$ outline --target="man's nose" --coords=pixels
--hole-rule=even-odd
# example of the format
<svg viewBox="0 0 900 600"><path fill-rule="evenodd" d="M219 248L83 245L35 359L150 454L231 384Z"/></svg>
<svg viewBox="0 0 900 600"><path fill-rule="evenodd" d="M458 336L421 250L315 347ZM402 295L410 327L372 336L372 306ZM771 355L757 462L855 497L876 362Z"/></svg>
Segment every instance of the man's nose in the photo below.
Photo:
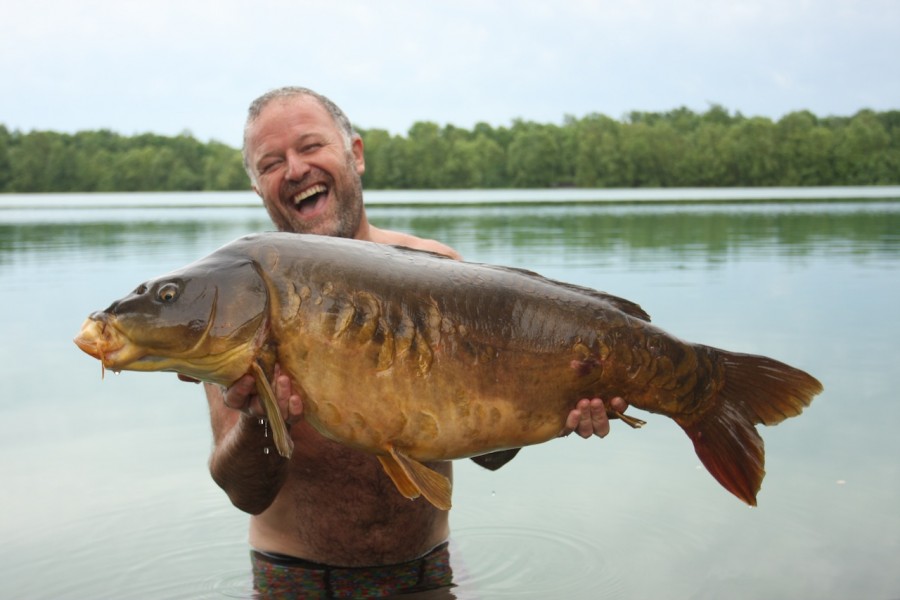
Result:
<svg viewBox="0 0 900 600"><path fill-rule="evenodd" d="M290 150L286 155L286 167L285 178L289 180L300 180L308 172L309 168L306 162L299 153Z"/></svg>

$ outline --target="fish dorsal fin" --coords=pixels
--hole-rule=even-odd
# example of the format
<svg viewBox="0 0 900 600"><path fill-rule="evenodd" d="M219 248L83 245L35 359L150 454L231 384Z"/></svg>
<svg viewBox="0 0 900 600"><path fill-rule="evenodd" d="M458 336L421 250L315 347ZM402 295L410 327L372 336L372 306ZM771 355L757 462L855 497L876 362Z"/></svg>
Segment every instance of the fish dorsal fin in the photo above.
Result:
<svg viewBox="0 0 900 600"><path fill-rule="evenodd" d="M497 271L513 272L522 275L600 300L633 317L649 322L651 321L650 315L636 303L599 290L555 280L544 276L536 272L523 268L495 265L484 263L467 263L476 265L480 267ZM426 250L416 249L400 246L393 246L398 252L423 255L430 255L437 258L452 261L453 259L441 254Z"/></svg>
<svg viewBox="0 0 900 600"><path fill-rule="evenodd" d="M293 444L275 399L275 395L263 370L258 363L252 362L251 370L256 382L257 392L262 400L273 435L274 443L279 454L286 459L292 456Z"/></svg>
<svg viewBox="0 0 900 600"><path fill-rule="evenodd" d="M604 292L590 288L562 282L556 282L567 288L601 300L609 304L628 315L642 320L648 322L652 321L649 314L638 304L629 300Z"/></svg>
<svg viewBox="0 0 900 600"><path fill-rule="evenodd" d="M551 279L533 271L521 268L490 265L481 265L485 267L497 270L515 272L543 282L600 300L633 317L650 322L650 316L636 303L599 290Z"/></svg>
<svg viewBox="0 0 900 600"><path fill-rule="evenodd" d="M433 505L442 510L449 510L451 506L451 483L447 478L417 461L408 457L390 445L390 455L379 455L378 457L385 471L391 478L400 493L406 498L413 499L422 495Z"/></svg>

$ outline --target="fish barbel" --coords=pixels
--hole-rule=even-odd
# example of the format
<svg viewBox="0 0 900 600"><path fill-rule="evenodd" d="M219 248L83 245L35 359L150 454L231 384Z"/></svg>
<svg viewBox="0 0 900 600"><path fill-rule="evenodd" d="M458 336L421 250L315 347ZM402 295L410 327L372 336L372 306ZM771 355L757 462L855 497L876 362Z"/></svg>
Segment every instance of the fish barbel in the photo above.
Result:
<svg viewBox="0 0 900 600"><path fill-rule="evenodd" d="M519 269L456 261L430 253L360 241L290 233L266 233L244 237L179 270L147 282L105 310L90 314L74 342L111 370L170 371L227 387L246 373L254 373L281 455L291 455L291 443L269 383L277 362L304 401L304 418L327 438L376 455L399 490L407 498L423 496L439 508L450 508L450 482L422 463L469 457L541 443L557 437L570 410L580 398L623 396L633 407L670 417L688 434L702 463L725 488L753 506L764 475L764 448L755 424L773 425L800 413L823 388L813 376L776 360L682 341L655 326L638 304L595 290L556 281Z"/></svg>

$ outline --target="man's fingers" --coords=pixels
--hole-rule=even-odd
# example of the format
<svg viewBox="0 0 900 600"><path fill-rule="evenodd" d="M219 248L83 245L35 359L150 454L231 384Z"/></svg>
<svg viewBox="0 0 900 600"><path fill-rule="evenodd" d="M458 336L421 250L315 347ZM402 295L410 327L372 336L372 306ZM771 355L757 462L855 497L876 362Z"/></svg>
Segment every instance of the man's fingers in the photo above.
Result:
<svg viewBox="0 0 900 600"><path fill-rule="evenodd" d="M572 411L568 414L562 436L574 431L581 437L587 439L594 435L603 438L610 432L610 424L604 403L600 398L580 400ZM623 411L628 406L620 397L611 402L610 406L620 405Z"/></svg>
<svg viewBox="0 0 900 600"><path fill-rule="evenodd" d="M290 379L284 375L280 375L275 380L275 389L274 389L277 401L281 404L288 404L290 398L291 386Z"/></svg>
<svg viewBox="0 0 900 600"><path fill-rule="evenodd" d="M591 425L590 432L602 438L606 436L610 430L610 425L603 401L595 398L590 401L590 408L589 413ZM589 435L584 437L589 437Z"/></svg>
<svg viewBox="0 0 900 600"><path fill-rule="evenodd" d="M245 411L249 408L251 401L251 396L255 391L255 379L251 376L245 375L229 387L224 394L224 404L228 407L235 410Z"/></svg>
<svg viewBox="0 0 900 600"><path fill-rule="evenodd" d="M591 403L585 400L583 400L578 403L577 407L580 413L580 416L576 432L580 437L587 439L594 433Z"/></svg>
<svg viewBox="0 0 900 600"><path fill-rule="evenodd" d="M628 404L623 398L619 397L615 397L609 401L610 409L616 412L623 413L627 410Z"/></svg>

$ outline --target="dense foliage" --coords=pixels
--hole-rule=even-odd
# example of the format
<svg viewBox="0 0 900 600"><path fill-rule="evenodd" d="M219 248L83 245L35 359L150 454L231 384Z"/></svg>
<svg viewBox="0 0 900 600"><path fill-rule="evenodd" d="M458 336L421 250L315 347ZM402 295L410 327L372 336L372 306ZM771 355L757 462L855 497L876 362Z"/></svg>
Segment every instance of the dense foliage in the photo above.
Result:
<svg viewBox="0 0 900 600"><path fill-rule="evenodd" d="M105 130L80 132L73 135L46 131L34 131L29 133L11 132L0 125L0 192L77 192L215 190L244 189L248 187L239 151L218 142L203 143L186 134L170 137L148 134L127 137Z"/></svg>
<svg viewBox="0 0 900 600"><path fill-rule="evenodd" d="M820 118L807 111L793 112L776 121L762 117L748 117L714 106L701 115L685 108L663 113L632 112L619 121L600 114L566 118L562 125L516 121L508 128L479 123L471 130L417 121L404 137L379 129L361 130L366 150L365 187L372 189L607 187L796 186L900 184L900 111L876 112L864 109L851 117ZM218 142L202 143L186 133L172 138L148 134L126 137L106 130L65 134L43 131L11 132L0 124L0 192L228 190L248 188L239 151Z"/></svg>

